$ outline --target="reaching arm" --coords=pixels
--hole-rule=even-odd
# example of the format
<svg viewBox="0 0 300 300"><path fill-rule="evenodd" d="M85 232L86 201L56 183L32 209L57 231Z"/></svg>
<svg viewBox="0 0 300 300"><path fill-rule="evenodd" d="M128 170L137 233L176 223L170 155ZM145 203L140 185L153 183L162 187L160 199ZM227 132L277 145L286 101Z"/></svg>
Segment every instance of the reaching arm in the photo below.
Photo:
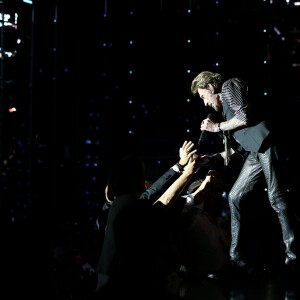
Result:
<svg viewBox="0 0 300 300"><path fill-rule="evenodd" d="M190 141L185 141L182 145L179 150L179 156L180 158L177 164L174 165L168 170L148 188L140 197L141 200L145 199L154 201L156 199L178 178L182 172L184 168L188 162L190 157L197 152L197 149L193 150L194 143Z"/></svg>
<svg viewBox="0 0 300 300"><path fill-rule="evenodd" d="M204 161L203 156L199 156L194 158L190 157L189 161L181 175L165 192L157 201L155 201L153 205L159 202L160 202L164 205L168 205L169 204L178 198L187 184L196 172L198 171L205 160Z"/></svg>

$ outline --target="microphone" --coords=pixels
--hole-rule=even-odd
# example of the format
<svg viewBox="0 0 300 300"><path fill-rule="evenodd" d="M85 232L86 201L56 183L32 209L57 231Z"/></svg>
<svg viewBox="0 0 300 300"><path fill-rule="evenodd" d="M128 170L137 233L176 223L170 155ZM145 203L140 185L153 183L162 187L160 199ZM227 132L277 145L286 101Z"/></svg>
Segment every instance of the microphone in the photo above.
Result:
<svg viewBox="0 0 300 300"><path fill-rule="evenodd" d="M198 145L200 145L202 143L206 136L208 132L209 131L203 130L201 133L200 137L198 141ZM207 118L210 118L211 117L211 113L210 112L207 116Z"/></svg>

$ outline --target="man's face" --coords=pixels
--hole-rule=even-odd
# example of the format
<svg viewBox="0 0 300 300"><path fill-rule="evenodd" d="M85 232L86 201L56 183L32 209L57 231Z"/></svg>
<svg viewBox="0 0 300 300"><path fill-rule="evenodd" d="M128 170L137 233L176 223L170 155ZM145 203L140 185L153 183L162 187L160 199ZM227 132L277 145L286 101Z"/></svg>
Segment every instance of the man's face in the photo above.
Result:
<svg viewBox="0 0 300 300"><path fill-rule="evenodd" d="M210 84L207 89L198 88L198 93L200 97L204 102L204 105L212 108L216 111L218 112L219 111L222 109L222 103L220 99L220 94L215 94L213 88Z"/></svg>

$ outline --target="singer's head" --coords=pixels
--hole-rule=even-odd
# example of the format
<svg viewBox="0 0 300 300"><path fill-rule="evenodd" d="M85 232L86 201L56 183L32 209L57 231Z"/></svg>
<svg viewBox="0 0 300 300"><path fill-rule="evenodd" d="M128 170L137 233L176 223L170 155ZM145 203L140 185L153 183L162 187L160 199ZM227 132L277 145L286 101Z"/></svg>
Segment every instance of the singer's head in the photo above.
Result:
<svg viewBox="0 0 300 300"><path fill-rule="evenodd" d="M221 111L222 109L221 94L220 96L222 84L222 75L208 71L203 71L194 78L191 85L191 91L194 96L198 94L200 98L204 101L204 105L210 107L216 111Z"/></svg>

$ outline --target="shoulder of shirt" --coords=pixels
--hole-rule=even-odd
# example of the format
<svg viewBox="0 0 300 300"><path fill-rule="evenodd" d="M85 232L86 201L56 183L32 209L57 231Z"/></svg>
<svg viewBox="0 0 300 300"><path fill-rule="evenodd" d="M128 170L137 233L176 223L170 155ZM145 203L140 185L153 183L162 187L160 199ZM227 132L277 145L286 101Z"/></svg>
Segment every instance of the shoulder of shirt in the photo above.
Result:
<svg viewBox="0 0 300 300"><path fill-rule="evenodd" d="M234 77L230 78L226 80L225 80L223 84L227 84L233 82L246 82L242 79L237 77Z"/></svg>
<svg viewBox="0 0 300 300"><path fill-rule="evenodd" d="M223 89L230 89L234 87L234 86L237 87L248 90L246 89L248 88L248 84L242 79L235 77L233 78L231 78L225 81L224 82L222 86Z"/></svg>

